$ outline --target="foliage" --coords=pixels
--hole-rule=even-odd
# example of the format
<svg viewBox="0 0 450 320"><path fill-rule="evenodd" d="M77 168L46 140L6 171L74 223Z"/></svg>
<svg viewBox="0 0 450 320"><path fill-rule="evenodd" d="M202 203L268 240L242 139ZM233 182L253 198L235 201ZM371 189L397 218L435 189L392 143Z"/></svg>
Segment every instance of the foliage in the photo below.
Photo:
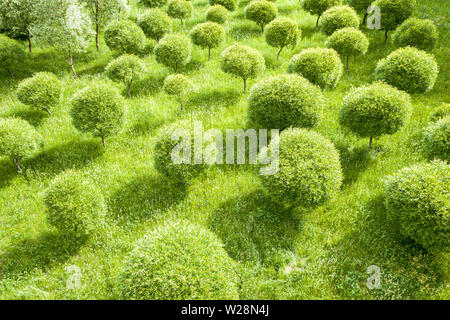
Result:
<svg viewBox="0 0 450 320"><path fill-rule="evenodd" d="M179 69L189 63L191 59L192 46L191 41L188 37L182 34L167 34L159 41L154 50L156 61L166 66L174 69L175 73L177 73Z"/></svg>
<svg viewBox="0 0 450 320"><path fill-rule="evenodd" d="M146 38L144 33L142 29L137 25L133 22L128 20L122 20L120 21L115 21L109 24L106 28L104 32L104 38L106 43L108 47L118 55L123 54L129 54L140 55L144 50L144 46L146 42Z"/></svg>
<svg viewBox="0 0 450 320"><path fill-rule="evenodd" d="M343 1L344 0L304 0L303 3L303 9L311 13L312 14L322 15L326 10L334 6L342 5Z"/></svg>
<svg viewBox="0 0 450 320"><path fill-rule="evenodd" d="M393 35L393 43L399 47L404 47L409 46L418 48L418 49L430 51L435 47L439 35L436 27L433 21L426 19L409 18L405 21L398 27Z"/></svg>
<svg viewBox="0 0 450 320"><path fill-rule="evenodd" d="M167 0L138 0L138 3L143 5L144 6L151 8L160 7L164 6L167 2Z"/></svg>
<svg viewBox="0 0 450 320"><path fill-rule="evenodd" d="M209 0L209 4L212 6L216 5L220 5L230 11L234 11L236 8L236 0Z"/></svg>
<svg viewBox="0 0 450 320"><path fill-rule="evenodd" d="M361 31L351 27L347 28L343 28L336 31L329 37L327 42L327 46L335 50L342 56L347 57L347 72L348 70L348 58L352 56L363 55L367 52L369 45L369 41L366 35Z"/></svg>
<svg viewBox="0 0 450 320"><path fill-rule="evenodd" d="M273 47L280 48L278 56L283 48L290 45L294 48L301 37L301 31L298 27L297 23L293 19L282 17L280 17L275 19L266 26L264 36L265 34L265 39L268 44Z"/></svg>
<svg viewBox="0 0 450 320"><path fill-rule="evenodd" d="M110 62L106 68L106 74L111 80L121 82L127 85L129 95L131 98L131 86L134 81L141 79L145 71L145 67L143 63L137 56L125 54L117 58Z"/></svg>
<svg viewBox="0 0 450 320"><path fill-rule="evenodd" d="M377 0L373 2L373 6L379 6L381 13L381 25L382 29L393 30L407 19L412 15L416 7L416 0Z"/></svg>
<svg viewBox="0 0 450 320"><path fill-rule="evenodd" d="M263 0L253 0L246 6L244 12L246 18L253 21L258 24L263 32L264 26L271 22L271 21L275 19L278 14L278 10L275 4L269 1Z"/></svg>
<svg viewBox="0 0 450 320"><path fill-rule="evenodd" d="M355 28L359 28L360 21L358 15L352 7L344 5L342 6L338 6L332 7L328 9L323 13L321 25L321 30L327 35L331 35L336 31L340 29L350 27Z"/></svg>
<svg viewBox="0 0 450 320"><path fill-rule="evenodd" d="M216 23L212 22L207 22L196 25L191 31L190 34L193 43L203 48L209 48L209 59L210 57L210 49L219 47L221 43L223 43L225 39L225 32L224 28L220 25Z"/></svg>
<svg viewBox="0 0 450 320"><path fill-rule="evenodd" d="M4 35L0 34L0 65L4 68L9 71L12 77L14 78L13 70L14 66L25 59L25 55L24 51L21 46L17 41L10 38Z"/></svg>
<svg viewBox="0 0 450 320"><path fill-rule="evenodd" d="M181 23L183 23L183 19L187 19L192 15L193 7L190 1L186 0L170 0L168 5L167 12L170 17L181 20Z"/></svg>
<svg viewBox="0 0 450 320"><path fill-rule="evenodd" d="M192 89L193 85L191 81L185 76L181 74L177 74L173 75L170 75L165 79L163 87L164 87L164 90L167 94L176 96L177 99L181 106L180 114L181 114L185 103Z"/></svg>
<svg viewBox="0 0 450 320"><path fill-rule="evenodd" d="M450 104L448 103L443 103L433 111L430 116L430 121L436 121L447 116L450 116Z"/></svg>
<svg viewBox="0 0 450 320"><path fill-rule="evenodd" d="M423 131L423 137L421 141L421 149L427 158L431 160L436 158L447 161L450 161L450 116L446 116L434 122L430 123Z"/></svg>
<svg viewBox="0 0 450 320"><path fill-rule="evenodd" d="M151 9L147 11L139 17L137 23L141 29L142 29L146 36L157 41L158 41L166 34L172 32L172 22L171 18L167 14L167 13L159 9L155 8L156 9Z"/></svg>
<svg viewBox="0 0 450 320"><path fill-rule="evenodd" d="M223 6L219 4L215 5L211 5L207 11L206 20L209 21L221 24L225 23L228 17L229 13L227 9Z"/></svg>
<svg viewBox="0 0 450 320"><path fill-rule="evenodd" d="M359 13L363 13L366 14L367 12L367 10L371 5L373 1L374 0L348 0L349 5L353 8Z"/></svg>

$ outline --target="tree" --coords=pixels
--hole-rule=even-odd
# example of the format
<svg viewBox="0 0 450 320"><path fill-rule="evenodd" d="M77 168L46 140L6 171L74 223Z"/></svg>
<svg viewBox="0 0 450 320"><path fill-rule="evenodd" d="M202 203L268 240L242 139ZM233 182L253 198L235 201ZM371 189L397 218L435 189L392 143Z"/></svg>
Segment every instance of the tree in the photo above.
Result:
<svg viewBox="0 0 450 320"><path fill-rule="evenodd" d="M321 30L328 36L340 29L348 27L359 28L360 21L358 16L354 9L346 5L341 6L335 6L328 9L323 13L322 19Z"/></svg>
<svg viewBox="0 0 450 320"><path fill-rule="evenodd" d="M332 7L335 6L343 4L343 0L304 0L303 3L303 9L307 11L312 14L317 14L318 16L316 23L316 28L320 27L319 26L319 20L321 16L327 9Z"/></svg>
<svg viewBox="0 0 450 320"><path fill-rule="evenodd" d="M125 54L129 54L140 55L144 51L147 40L145 35L142 29L137 25L133 22L128 20L122 21L115 21L109 24L104 31L104 35L105 41L107 45L114 53L118 55Z"/></svg>
<svg viewBox="0 0 450 320"><path fill-rule="evenodd" d="M364 13L363 24L365 24L368 16L368 9L371 5L374 0L349 0L349 5L355 9L358 13Z"/></svg>
<svg viewBox="0 0 450 320"><path fill-rule="evenodd" d="M293 20L285 17L281 17L275 19L267 25L264 33L266 41L270 46L274 47L279 49L277 56L277 62L281 53L281 52L286 46L291 45L294 47L296 46L297 42L301 37L301 31L298 27L297 23Z"/></svg>
<svg viewBox="0 0 450 320"><path fill-rule="evenodd" d="M15 77L13 70L16 66L18 64L24 61L25 57L25 53L20 43L4 35L0 34L0 65L7 70L10 74L13 81Z"/></svg>
<svg viewBox="0 0 450 320"><path fill-rule="evenodd" d="M170 0L168 5L167 12L169 16L175 19L180 19L181 23L182 26L183 24L183 19L185 19L189 18L192 14L193 8L191 2L186 0Z"/></svg>
<svg viewBox="0 0 450 320"><path fill-rule="evenodd" d="M420 144L420 148L423 154L430 160L436 159L440 159L449 162L450 160L450 116L446 116L436 121L431 123L423 130L422 137Z"/></svg>
<svg viewBox="0 0 450 320"><path fill-rule="evenodd" d="M154 49L156 61L168 67L173 68L175 73L177 73L180 67L185 66L191 59L191 55L192 47L191 40L183 34L167 34L160 40Z"/></svg>
<svg viewBox="0 0 450 320"><path fill-rule="evenodd" d="M410 18L403 22L395 31L393 35L393 41L396 46L401 47L411 46L422 50L431 51L435 46L437 42L439 35L436 26L432 20L424 19Z"/></svg>
<svg viewBox="0 0 450 320"><path fill-rule="evenodd" d="M177 74L175 75L170 75L165 79L164 84L164 89L167 94L174 95L177 99L180 104L180 117L182 116L183 108L186 101L193 86L192 82L188 78L181 74Z"/></svg>
<svg viewBox="0 0 450 320"><path fill-rule="evenodd" d="M259 25L263 34L264 30L264 26L271 22L271 21L275 19L278 14L278 10L275 4L271 2L264 0L253 0L244 8L245 17L248 19L253 21Z"/></svg>
<svg viewBox="0 0 450 320"><path fill-rule="evenodd" d="M141 59L134 55L125 54L110 62L106 68L106 73L109 78L114 81L122 82L127 86L128 92L129 97L131 98L131 87L134 81L139 80L142 76L145 70L145 67Z"/></svg>
<svg viewBox="0 0 450 320"><path fill-rule="evenodd" d="M160 7L164 6L167 2L167 0L138 0L138 3L146 7L151 8Z"/></svg>
<svg viewBox="0 0 450 320"><path fill-rule="evenodd" d="M228 18L229 12L224 6L217 4L218 5L213 5L208 8L206 17L207 21L216 22L214 23L224 24Z"/></svg>
<svg viewBox="0 0 450 320"><path fill-rule="evenodd" d="M226 9L230 11L234 11L236 8L236 0L209 0L210 5L212 6L217 5L221 5L226 8Z"/></svg>
<svg viewBox="0 0 450 320"><path fill-rule="evenodd" d="M138 19L138 26L142 29L146 36L157 41L158 41L166 34L172 32L172 22L171 18L167 14L167 13L157 8L155 8L147 11L142 15Z"/></svg>
<svg viewBox="0 0 450 320"><path fill-rule="evenodd" d="M199 46L203 48L208 48L208 61L211 57L211 49L219 47L221 43L225 41L225 32L224 28L220 25L216 23L212 22L207 22L196 25L190 32L191 38L194 44Z"/></svg>

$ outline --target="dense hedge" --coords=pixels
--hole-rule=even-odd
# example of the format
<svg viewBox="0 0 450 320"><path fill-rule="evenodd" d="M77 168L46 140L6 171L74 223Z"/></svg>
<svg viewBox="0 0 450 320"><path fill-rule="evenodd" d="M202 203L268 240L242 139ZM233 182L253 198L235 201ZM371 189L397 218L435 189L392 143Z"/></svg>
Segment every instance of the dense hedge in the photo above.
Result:
<svg viewBox="0 0 450 320"><path fill-rule="evenodd" d="M360 21L358 15L353 8L346 5L338 6L332 7L328 9L323 13L321 25L321 30L327 35L331 35L336 31L340 29L348 27L359 28Z"/></svg>
<svg viewBox="0 0 450 320"><path fill-rule="evenodd" d="M128 20L123 20L119 21L115 21L109 24L105 29L104 34L104 38L106 43L108 47L118 55L127 53L132 54L138 55L142 54L145 49L145 46L147 42L146 36L141 28L133 22Z"/></svg>
<svg viewBox="0 0 450 320"><path fill-rule="evenodd" d="M447 116L440 119L435 122L430 123L424 130L423 135L421 142L421 149L428 159L433 159L437 158L443 160L450 161L450 116Z"/></svg>
<svg viewBox="0 0 450 320"><path fill-rule="evenodd" d="M281 17L273 20L266 26L264 34L266 42L271 46L279 49L277 56L277 61L283 48L290 45L294 48L301 37L301 31L298 27L297 23L293 20L285 17Z"/></svg>
<svg viewBox="0 0 450 320"><path fill-rule="evenodd" d="M144 63L137 56L133 55L125 54L113 60L107 65L106 70L106 74L111 80L120 82L124 83L127 87L129 96L131 97L131 86L134 81L139 80L143 76L145 69Z"/></svg>
<svg viewBox="0 0 450 320"><path fill-rule="evenodd" d="M230 11L234 11L236 8L236 0L209 0L209 2L211 6L216 5L221 5L226 8L226 9Z"/></svg>
<svg viewBox="0 0 450 320"><path fill-rule="evenodd" d="M278 10L275 4L271 2L264 0L253 0L245 7L244 11L246 19L253 21L259 25L262 33L264 30L264 26L270 22L275 19L278 14Z"/></svg>
<svg viewBox="0 0 450 320"><path fill-rule="evenodd" d="M172 22L171 18L167 14L167 13L159 9L151 9L146 11L143 15L139 16L137 24L143 31L146 36L157 41L158 41L166 34L172 32Z"/></svg>
<svg viewBox="0 0 450 320"><path fill-rule="evenodd" d="M400 47L404 47L409 46L418 48L418 49L430 51L435 47L439 35L436 27L433 21L425 19L410 18L401 24L396 30L393 35L393 40L394 44Z"/></svg>
<svg viewBox="0 0 450 320"><path fill-rule="evenodd" d="M196 25L191 31L190 34L193 43L203 48L208 48L208 56L210 60L211 54L211 49L219 47L223 43L225 39L225 31L223 27L219 24L212 22L207 22Z"/></svg>
<svg viewBox="0 0 450 320"><path fill-rule="evenodd" d="M214 23L224 24L228 18L229 12L224 6L220 5L213 5L208 8L206 18L207 21L216 22Z"/></svg>

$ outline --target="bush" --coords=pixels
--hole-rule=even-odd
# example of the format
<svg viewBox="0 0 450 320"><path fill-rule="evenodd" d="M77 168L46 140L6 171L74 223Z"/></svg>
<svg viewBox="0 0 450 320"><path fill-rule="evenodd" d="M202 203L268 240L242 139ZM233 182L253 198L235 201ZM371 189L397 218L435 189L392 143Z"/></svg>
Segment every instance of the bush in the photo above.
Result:
<svg viewBox="0 0 450 320"><path fill-rule="evenodd" d="M229 11L223 6L221 5L213 5L208 8L206 17L207 21L216 22L214 23L224 24L228 18Z"/></svg>
<svg viewBox="0 0 450 320"><path fill-rule="evenodd" d="M440 106L433 111L430 116L430 121L438 121L438 120L447 116L450 116L450 104L446 103L442 103L441 106Z"/></svg>
<svg viewBox="0 0 450 320"><path fill-rule="evenodd" d="M167 1L168 0L138 0L138 4L139 3L145 6L150 8L161 7L165 5Z"/></svg>
<svg viewBox="0 0 450 320"><path fill-rule="evenodd" d="M437 161L427 164L422 164L414 165L408 168L403 168L397 173L387 178L385 182L384 192L385 204L388 216L394 220L399 224L401 234L410 238L426 249L431 251L440 250L448 250L450 243L450 219L449 215L450 209L449 205L450 201L448 187L450 183L449 179L450 175L449 165L444 162Z"/></svg>
<svg viewBox="0 0 450 320"><path fill-rule="evenodd" d="M436 27L433 21L425 19L410 18L404 22L398 27L393 35L393 43L399 47L404 47L409 46L418 48L418 49L431 51L434 47L438 39L438 32Z"/></svg>
<svg viewBox="0 0 450 320"><path fill-rule="evenodd" d="M170 0L168 6L167 12L169 16L175 19L180 19L182 25L184 19L188 19L192 14L193 8L191 2L186 0Z"/></svg>
<svg viewBox="0 0 450 320"><path fill-rule="evenodd" d="M106 73L109 78L114 81L122 82L127 86L128 90L129 97L131 98L131 86L133 82L140 79L144 73L145 67L142 61L137 56L125 54L113 60L107 65L106 69Z"/></svg>
<svg viewBox="0 0 450 320"><path fill-rule="evenodd" d="M273 175L262 176L262 180L265 187L274 200L291 206L312 209L323 204L331 198L339 191L343 178L338 152L330 141L316 132L298 128L291 128L282 132L279 143L279 171ZM268 148L273 150L273 141Z"/></svg>
<svg viewBox="0 0 450 320"><path fill-rule="evenodd" d="M365 14L367 13L367 9L369 8L373 1L374 0L348 0L348 4L353 8L359 13L363 13Z"/></svg>
<svg viewBox="0 0 450 320"><path fill-rule="evenodd" d="M0 34L0 65L8 71L14 80L14 75L13 71L16 65L22 63L26 57L25 52L19 42L15 40L11 39L4 35Z"/></svg>
<svg viewBox="0 0 450 320"><path fill-rule="evenodd" d="M438 73L438 66L434 57L433 56L415 48L408 47L398 49L390 54L388 57L379 61L376 68L375 73L376 78L410 93L424 93L430 91L434 86Z"/></svg>
<svg viewBox="0 0 450 320"><path fill-rule="evenodd" d="M190 39L184 35L180 34L167 34L159 41L154 50L156 61L166 66L174 69L175 73L177 73L180 67L185 66L191 60L191 56L192 46Z"/></svg>
<svg viewBox="0 0 450 320"><path fill-rule="evenodd" d="M360 55L364 55L367 51L369 46L369 41L366 35L361 31L351 27L347 28L340 29L334 32L328 39L327 46L335 50L342 56L346 57L347 64L346 70L348 73L349 67L349 57L354 56Z"/></svg>
<svg viewBox="0 0 450 320"><path fill-rule="evenodd" d="M138 22L137 22L139 26L143 31L146 36L157 41L159 41L166 33L170 33L172 30L172 22L171 18L167 14L167 13L159 9L150 9L138 18Z"/></svg>
<svg viewBox="0 0 450 320"><path fill-rule="evenodd" d="M210 5L212 6L216 5L220 5L230 11L234 11L236 8L236 0L209 0Z"/></svg>
<svg viewBox="0 0 450 320"><path fill-rule="evenodd" d="M131 54L140 55L144 50L145 45L147 42L145 35L141 28L133 22L128 20L122 20L120 21L115 21L109 24L105 29L104 34L104 38L106 43L108 47L118 55L125 54Z"/></svg>
<svg viewBox="0 0 450 320"><path fill-rule="evenodd" d="M165 79L164 84L164 89L167 94L176 96L177 99L180 104L180 117L182 114L183 108L186 101L193 86L192 82L188 78L181 74L177 74L175 75L170 75Z"/></svg>
<svg viewBox="0 0 450 320"><path fill-rule="evenodd" d="M268 24L265 29L265 34L264 32L266 42L271 46L279 49L277 56L277 61L279 58L279 56L284 47L291 45L294 48L301 37L301 31L298 27L297 23L293 20L285 17L281 17L277 18Z"/></svg>
<svg viewBox="0 0 450 320"><path fill-rule="evenodd" d="M373 2L373 6L379 6L381 13L381 28L385 30L385 43L387 42L388 36L388 31L393 30L407 19L412 15L415 9L416 5L416 0L377 0Z"/></svg>
<svg viewBox="0 0 450 320"><path fill-rule="evenodd" d="M72 108L71 113L73 126L82 132L88 132L97 137L101 137L104 146L106 137L114 135L121 129L125 112L122 98L116 89L105 82L98 81L79 91L75 94L70 103Z"/></svg>
<svg viewBox="0 0 450 320"><path fill-rule="evenodd" d="M22 171L20 164L22 160L29 158L37 152L42 145L42 139L39 133L26 121L22 119L13 117L14 118L0 118L0 155L9 157L13 162L19 171Z"/></svg>
<svg viewBox="0 0 450 320"><path fill-rule="evenodd" d="M274 3L264 0L253 0L245 7L244 12L246 18L255 22L260 26L262 33L264 30L264 26L276 18L278 11L276 6Z"/></svg>
<svg viewBox="0 0 450 320"><path fill-rule="evenodd" d="M342 6L335 6L328 9L323 13L321 26L321 30L327 35L331 35L336 31L340 29L348 27L359 28L360 21L358 15L352 7L344 5Z"/></svg>
<svg viewBox="0 0 450 320"><path fill-rule="evenodd" d="M302 51L292 57L288 65L288 72L291 73L295 72L301 75L313 83L324 89L327 88L335 88L341 77L343 72L343 66L340 58L337 52L333 49L321 48L310 48Z"/></svg>
<svg viewBox="0 0 450 320"><path fill-rule="evenodd" d="M344 0L304 0L303 3L303 9L309 12L309 13L318 15L317 21L316 24L316 29L319 25L319 20L322 14L328 9L334 6L342 5L343 1Z"/></svg>
<svg viewBox="0 0 450 320"><path fill-rule="evenodd" d="M295 127L312 128L318 123L324 104L324 97L320 89L298 75L278 75L280 76L270 77L259 82L252 88L248 98L248 113L250 121L265 129L284 129L290 127Z"/></svg>
<svg viewBox="0 0 450 320"><path fill-rule="evenodd" d="M72 171L65 171L53 180L45 195L44 201L47 208L46 214L48 223L58 229L61 233L69 235L75 238L81 238L86 237L93 233L99 223L100 220L104 219L106 212L106 205L101 190L90 180L85 178L79 173Z"/></svg>
<svg viewBox="0 0 450 320"><path fill-rule="evenodd" d="M137 245L128 260L120 278L120 283L123 299L148 300L197 300L220 299L238 299L238 280L235 263L227 254L217 236L208 230L198 226L183 222L169 222L145 236Z"/></svg>
<svg viewBox="0 0 450 320"><path fill-rule="evenodd" d="M265 68L265 62L264 58L260 52L253 48L244 45L236 44L229 47L222 53L221 68L224 72L242 78L244 82L244 94L246 90L247 79L256 77L258 74L263 72Z"/></svg>
<svg viewBox="0 0 450 320"><path fill-rule="evenodd" d="M427 158L431 160L436 158L441 160L450 161L450 116L447 116L435 122L433 122L425 128L423 133L423 137L421 141L421 149L423 153Z"/></svg>
<svg viewBox="0 0 450 320"><path fill-rule="evenodd" d="M398 131L404 125L408 112L411 107L410 98L408 94L398 90L382 82L377 82L370 85L360 87L352 90L344 99L340 114L340 124L348 128L355 133L363 137L370 137L370 149L372 146L372 139L386 134L392 134Z"/></svg>
<svg viewBox="0 0 450 320"><path fill-rule="evenodd" d="M17 92L17 97L23 104L44 110L51 116L51 109L59 103L62 90L61 84L58 78L53 74L49 72L40 72L33 75L33 77L24 80L18 85Z"/></svg>
<svg viewBox="0 0 450 320"><path fill-rule="evenodd" d="M224 28L220 25L216 23L212 22L202 23L197 25L192 29L190 33L193 43L203 48L208 48L208 56L210 60L211 54L211 48L215 48L219 47L221 43L225 40L225 32Z"/></svg>

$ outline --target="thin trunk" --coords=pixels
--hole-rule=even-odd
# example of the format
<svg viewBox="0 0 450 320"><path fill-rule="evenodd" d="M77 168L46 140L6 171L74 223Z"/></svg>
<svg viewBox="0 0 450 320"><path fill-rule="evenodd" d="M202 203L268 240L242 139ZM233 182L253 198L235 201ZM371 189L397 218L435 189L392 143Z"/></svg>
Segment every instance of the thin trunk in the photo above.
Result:
<svg viewBox="0 0 450 320"><path fill-rule="evenodd" d="M74 77L77 77L77 74L74 66L72 54L70 47L69 50L69 63L71 66Z"/></svg>
<svg viewBox="0 0 450 320"><path fill-rule="evenodd" d="M319 27L319 20L321 16L321 14L319 14L316 22L316 29L320 28Z"/></svg>
<svg viewBox="0 0 450 320"><path fill-rule="evenodd" d="M279 59L279 57L283 49L283 48L282 46L278 52L277 57L277 62Z"/></svg>
<svg viewBox="0 0 450 320"><path fill-rule="evenodd" d="M182 115L184 107L183 102L181 102L180 105L180 117L182 117Z"/></svg>
<svg viewBox="0 0 450 320"><path fill-rule="evenodd" d="M176 75L178 72L178 65L176 65L174 69Z"/></svg>
<svg viewBox="0 0 450 320"><path fill-rule="evenodd" d="M45 111L51 116L52 116L52 113L51 112L48 108L44 108Z"/></svg>
<svg viewBox="0 0 450 320"><path fill-rule="evenodd" d="M372 149L373 143L373 138L371 135L369 142L369 149Z"/></svg>
<svg viewBox="0 0 450 320"><path fill-rule="evenodd" d="M347 56L346 61L346 71L348 74L349 70L349 56Z"/></svg>
<svg viewBox="0 0 450 320"><path fill-rule="evenodd" d="M244 91L242 92L246 93L247 85L247 79L243 79L244 83Z"/></svg>
<svg viewBox="0 0 450 320"><path fill-rule="evenodd" d="M212 59L211 58L211 49L212 48L208 47L208 60Z"/></svg>
<svg viewBox="0 0 450 320"><path fill-rule="evenodd" d="M103 146L104 148L106 146L105 139L103 136L101 137Z"/></svg>
<svg viewBox="0 0 450 320"><path fill-rule="evenodd" d="M131 80L128 85L128 94L130 99L132 97L131 92L131 88L133 81L134 80Z"/></svg>
<svg viewBox="0 0 450 320"><path fill-rule="evenodd" d="M363 20L363 24L365 24L367 20L368 14L369 13L365 13Z"/></svg>
<svg viewBox="0 0 450 320"><path fill-rule="evenodd" d="M22 172L22 167L21 169L20 165L16 159L13 159L13 163L14 163L16 167L19 172Z"/></svg>
<svg viewBox="0 0 450 320"><path fill-rule="evenodd" d="M32 45L31 34L28 28L26 30L27 34L28 44L29 52L32 53Z"/></svg>
<svg viewBox="0 0 450 320"><path fill-rule="evenodd" d="M10 74L12 79L15 80L15 78L14 74L11 69L8 68L8 70Z"/></svg>
<svg viewBox="0 0 450 320"><path fill-rule="evenodd" d="M100 50L99 41L99 23L98 19L99 11L98 3L96 3L95 8L95 14L96 18L95 19L96 29L96 33L95 37L96 41L96 46L98 52Z"/></svg>
<svg viewBox="0 0 450 320"><path fill-rule="evenodd" d="M264 25L261 25L261 33L264 33Z"/></svg>
<svg viewBox="0 0 450 320"><path fill-rule="evenodd" d="M384 44L386 44L388 39L388 30L386 27L385 34L385 39Z"/></svg>
<svg viewBox="0 0 450 320"><path fill-rule="evenodd" d="M118 20L120 23L121 17L121 8L119 8L118 13Z"/></svg>

